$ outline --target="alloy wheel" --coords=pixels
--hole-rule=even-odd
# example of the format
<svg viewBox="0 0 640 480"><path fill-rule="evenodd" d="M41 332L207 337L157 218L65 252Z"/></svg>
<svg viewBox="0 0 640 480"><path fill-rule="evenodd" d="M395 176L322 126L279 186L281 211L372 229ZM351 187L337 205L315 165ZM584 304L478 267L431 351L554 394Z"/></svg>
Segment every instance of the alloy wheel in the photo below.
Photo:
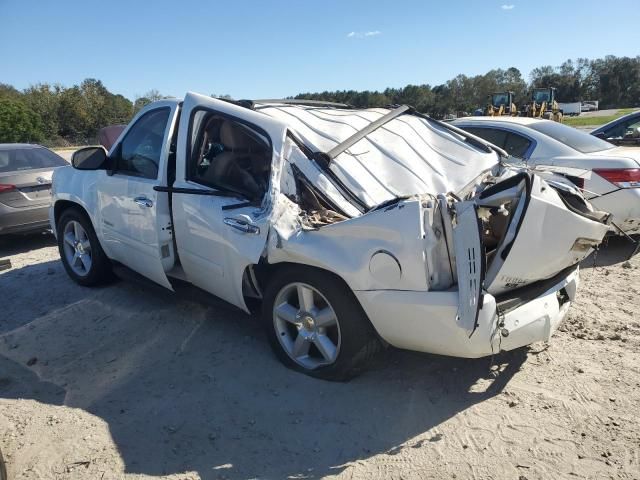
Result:
<svg viewBox="0 0 640 480"><path fill-rule="evenodd" d="M72 220L66 224L63 233L63 248L67 262L74 273L83 278L88 275L92 265L92 254L90 241L86 231L78 221Z"/></svg>
<svg viewBox="0 0 640 480"><path fill-rule="evenodd" d="M304 368L312 370L324 366L332 364L336 361L340 350L341 336L338 318L334 309L324 296L316 288L304 283L296 282L284 286L277 295L274 303L273 316L274 327L280 344L291 359Z"/></svg>

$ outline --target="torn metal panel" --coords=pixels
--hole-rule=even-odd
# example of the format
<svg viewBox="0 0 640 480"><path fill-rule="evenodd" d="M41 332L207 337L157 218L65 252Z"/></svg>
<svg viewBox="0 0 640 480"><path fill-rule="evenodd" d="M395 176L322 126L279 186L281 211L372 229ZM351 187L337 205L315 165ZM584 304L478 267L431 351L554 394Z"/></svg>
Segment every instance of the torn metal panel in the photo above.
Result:
<svg viewBox="0 0 640 480"><path fill-rule="evenodd" d="M474 201L457 202L455 206L456 218L456 225L453 232L457 271L459 299L457 318L458 325L470 333L474 332L477 328L479 311L482 305L482 295L485 270L485 253L481 241L481 226L477 211L477 205Z"/></svg>
<svg viewBox="0 0 640 480"><path fill-rule="evenodd" d="M295 208L289 205L273 225L267 248L267 259L269 263L292 262L315 266L335 273L341 277L355 290L393 289L426 291L428 287L427 270L425 266L424 239L420 199L412 199L388 208L370 212L362 216L327 225L315 230L303 230L300 219L294 219ZM379 274L376 265L379 259L372 262L376 254L381 251L399 263L400 275L397 281ZM283 199L284 203L291 201Z"/></svg>

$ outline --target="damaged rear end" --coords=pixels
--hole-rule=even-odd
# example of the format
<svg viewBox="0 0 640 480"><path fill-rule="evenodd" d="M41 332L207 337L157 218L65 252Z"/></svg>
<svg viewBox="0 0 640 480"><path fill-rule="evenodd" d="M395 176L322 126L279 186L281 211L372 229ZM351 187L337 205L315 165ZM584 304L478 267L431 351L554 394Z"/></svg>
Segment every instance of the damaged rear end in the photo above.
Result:
<svg viewBox="0 0 640 480"><path fill-rule="evenodd" d="M578 265L601 242L607 231L608 214L594 211L577 190L551 180L548 182L530 172L507 170L505 178L482 189L469 199L451 203L454 242L459 300L456 324L472 339L475 334L492 349L487 353L520 347L536 341L547 340L566 314L569 304L575 297L578 281Z"/></svg>
<svg viewBox="0 0 640 480"><path fill-rule="evenodd" d="M455 195L425 196L404 201L404 209L411 211L413 206L420 206L423 240L424 288L419 290L411 256L405 251L389 249L384 251L398 261L399 269L384 271L384 278L392 274L398 288L380 286L358 290L356 294L381 337L396 347L460 357L480 357L548 340L564 318L577 292L579 263L590 254L606 235L608 215L593 210L578 191L545 180L534 174L509 170L498 178L489 176L462 199ZM407 228L404 247L415 237L412 230ZM369 268L373 276L377 263L372 255ZM403 284L405 271L412 279ZM359 219L365 222L367 214Z"/></svg>
<svg viewBox="0 0 640 480"><path fill-rule="evenodd" d="M579 191L547 174L544 178L525 169L507 167L498 160L505 153L464 132L405 111L381 112L369 126L338 142L341 125L353 125L362 113L293 110L284 106L271 113L277 116L283 113L300 120L284 154L285 163L277 183L281 186L274 199L274 215L265 256L269 263L291 262L313 266L335 273L349 285L381 338L399 348L463 357L479 357L549 339L566 314L578 287L578 265L602 240L608 230L608 214L594 211ZM421 193L438 191L456 192L445 194ZM316 148L325 140L326 148Z"/></svg>

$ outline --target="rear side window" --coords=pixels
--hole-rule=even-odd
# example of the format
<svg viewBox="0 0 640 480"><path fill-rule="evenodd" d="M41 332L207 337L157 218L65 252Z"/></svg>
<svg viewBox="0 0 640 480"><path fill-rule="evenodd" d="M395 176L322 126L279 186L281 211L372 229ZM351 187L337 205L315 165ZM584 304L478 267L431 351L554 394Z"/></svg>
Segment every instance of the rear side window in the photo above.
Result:
<svg viewBox="0 0 640 480"><path fill-rule="evenodd" d="M516 134L510 131L507 135L506 140L504 145L504 149L512 156L523 159L532 142L528 139L520 135Z"/></svg>
<svg viewBox="0 0 640 480"><path fill-rule="evenodd" d="M540 121L530 125L531 128L548 136L582 153L589 153L611 149L613 145L587 133L579 130L575 128L552 121Z"/></svg>
<svg viewBox="0 0 640 480"><path fill-rule="evenodd" d="M460 127L463 129L501 148L504 148L505 140L506 142L507 133L504 131L492 128L472 127Z"/></svg>
<svg viewBox="0 0 640 480"><path fill-rule="evenodd" d="M31 148L21 148L10 150L0 150L0 172L4 173L8 172L30 170L35 169L52 168L69 165L64 159L46 148L37 147Z"/></svg>
<svg viewBox="0 0 640 480"><path fill-rule="evenodd" d="M132 126L119 146L116 154L117 158L117 173L153 179L157 178L165 130L169 119L170 107L152 110L146 113Z"/></svg>

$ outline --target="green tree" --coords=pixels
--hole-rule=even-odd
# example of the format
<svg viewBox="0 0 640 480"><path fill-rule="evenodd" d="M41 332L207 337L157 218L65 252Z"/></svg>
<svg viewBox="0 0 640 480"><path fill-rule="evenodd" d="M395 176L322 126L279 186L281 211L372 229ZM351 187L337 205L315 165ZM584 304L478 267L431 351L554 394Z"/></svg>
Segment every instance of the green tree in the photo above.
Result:
<svg viewBox="0 0 640 480"><path fill-rule="evenodd" d="M29 143L41 141L42 135L41 127L38 115L27 107L23 102L17 99L5 98L0 98L0 143L29 142Z"/></svg>
<svg viewBox="0 0 640 480"><path fill-rule="evenodd" d="M90 119L86 109L86 105L80 87L76 86L61 91L58 112L59 134L72 144L88 143L90 139L88 138L87 133L91 129L90 124Z"/></svg>
<svg viewBox="0 0 640 480"><path fill-rule="evenodd" d="M144 95L136 97L135 101L133 103L133 113L134 115L148 104L161 99L168 98L160 94L159 90L153 89L145 93Z"/></svg>
<svg viewBox="0 0 640 480"><path fill-rule="evenodd" d="M59 97L62 87L58 86L51 86L48 84L44 83L34 85L24 90L22 98L28 107L39 116L42 126L42 132L45 139L52 141L59 135L58 110L59 110Z"/></svg>
<svg viewBox="0 0 640 480"><path fill-rule="evenodd" d="M18 99L21 97L21 93L11 85L0 83L0 98L3 98Z"/></svg>

